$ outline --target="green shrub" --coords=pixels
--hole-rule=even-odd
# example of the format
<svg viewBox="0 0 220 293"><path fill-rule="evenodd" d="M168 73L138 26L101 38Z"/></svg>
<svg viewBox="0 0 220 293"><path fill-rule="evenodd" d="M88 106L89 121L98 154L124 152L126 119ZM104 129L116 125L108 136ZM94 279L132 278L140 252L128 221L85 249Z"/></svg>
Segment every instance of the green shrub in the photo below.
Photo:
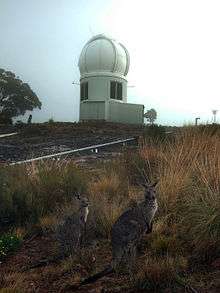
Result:
<svg viewBox="0 0 220 293"><path fill-rule="evenodd" d="M54 123L54 119L51 117L48 121L49 124L53 124Z"/></svg>
<svg viewBox="0 0 220 293"><path fill-rule="evenodd" d="M21 239L16 236L17 235L10 234L6 234L2 236L0 236L0 260L1 260L6 257L8 253L13 252L17 250L21 243Z"/></svg>
<svg viewBox="0 0 220 293"><path fill-rule="evenodd" d="M36 223L41 216L46 216L55 210L57 206L59 206L71 201L76 192L85 192L86 188L86 182L84 173L72 162L66 162L51 161L47 162L42 162L37 164L7 167L0 170L0 222L0 228L7 224L19 226L28 223Z"/></svg>

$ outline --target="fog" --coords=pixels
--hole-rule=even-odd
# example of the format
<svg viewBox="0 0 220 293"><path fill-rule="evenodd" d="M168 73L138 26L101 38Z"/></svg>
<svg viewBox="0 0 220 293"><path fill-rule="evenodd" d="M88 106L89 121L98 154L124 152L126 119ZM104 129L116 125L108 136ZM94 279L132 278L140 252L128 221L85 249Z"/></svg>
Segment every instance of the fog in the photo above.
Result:
<svg viewBox="0 0 220 293"><path fill-rule="evenodd" d="M22 0L18 1L8 0L0 0L0 67L12 71L24 81L28 83L42 102L42 109L33 111L33 121L42 122L52 118L56 121L78 121L79 113L79 85L72 85L72 81L79 82L78 59L83 45L95 34L106 33L116 38L126 46L130 54L131 60L131 65L128 77L129 84L135 87L128 87L128 102L145 104L145 109L155 108L158 113L158 123L179 125L186 123L194 122L195 117L201 117L202 122L212 121L211 109L220 109L220 41L219 37L220 19L220 1L187 0L183 1L169 0L165 1L159 0L152 1L144 0L131 1L117 0L83 0L79 1L69 0L62 1L58 0Z"/></svg>

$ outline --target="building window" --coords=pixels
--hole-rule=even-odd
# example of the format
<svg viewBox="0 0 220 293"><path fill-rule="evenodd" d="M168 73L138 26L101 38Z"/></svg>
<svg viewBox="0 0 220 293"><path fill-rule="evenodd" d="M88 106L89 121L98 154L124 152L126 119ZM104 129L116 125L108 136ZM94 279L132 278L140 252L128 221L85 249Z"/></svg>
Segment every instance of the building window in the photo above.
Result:
<svg viewBox="0 0 220 293"><path fill-rule="evenodd" d="M117 98L118 100L122 100L122 83L117 83Z"/></svg>
<svg viewBox="0 0 220 293"><path fill-rule="evenodd" d="M110 98L113 99L122 100L122 83L114 81L111 81L110 88Z"/></svg>
<svg viewBox="0 0 220 293"><path fill-rule="evenodd" d="M88 82L83 82L85 83L81 83L80 88L80 95L81 101L89 99L88 98Z"/></svg>

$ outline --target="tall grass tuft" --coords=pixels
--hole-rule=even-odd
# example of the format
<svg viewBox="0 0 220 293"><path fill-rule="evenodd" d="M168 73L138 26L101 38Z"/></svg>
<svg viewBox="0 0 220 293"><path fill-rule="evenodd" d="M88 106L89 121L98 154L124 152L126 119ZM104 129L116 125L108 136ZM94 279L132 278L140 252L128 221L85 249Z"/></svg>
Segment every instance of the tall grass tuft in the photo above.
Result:
<svg viewBox="0 0 220 293"><path fill-rule="evenodd" d="M177 283L176 282L180 274L187 269L188 265L187 260L182 257L172 257L168 255L161 257L152 256L148 255L143 263L139 264L137 272L134 276L134 281L135 287L142 290L146 290L150 292L162 292L166 288L172 288L175 293Z"/></svg>
<svg viewBox="0 0 220 293"><path fill-rule="evenodd" d="M88 189L90 199L91 203L92 220L94 224L96 232L101 236L109 238L110 233L112 225L121 214L128 204L129 202L129 188L127 182L121 180L120 176L116 173L110 172L111 173L107 173L102 175L98 180L90 183Z"/></svg>
<svg viewBox="0 0 220 293"><path fill-rule="evenodd" d="M155 146L148 143L143 143L138 151L133 158L137 158L137 169L134 161L132 172L139 172L142 168L151 180L151 178L159 178L159 212L158 217L160 221L164 220L167 224L167 231L175 237L181 238L184 243L190 248L192 252L201 256L205 253L210 253L210 247L215 256L218 254L220 241L220 156L220 136L219 129L213 132L210 127L206 128L185 127L177 133L174 140Z"/></svg>

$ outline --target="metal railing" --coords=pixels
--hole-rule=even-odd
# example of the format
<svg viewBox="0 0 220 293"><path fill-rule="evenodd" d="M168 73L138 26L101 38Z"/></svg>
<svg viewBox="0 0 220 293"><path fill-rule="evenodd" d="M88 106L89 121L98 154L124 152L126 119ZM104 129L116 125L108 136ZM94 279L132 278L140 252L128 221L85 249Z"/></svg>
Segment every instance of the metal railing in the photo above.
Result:
<svg viewBox="0 0 220 293"><path fill-rule="evenodd" d="M19 134L17 133L19 132L14 132L14 133L0 134L0 138L8 137L11 136Z"/></svg>

